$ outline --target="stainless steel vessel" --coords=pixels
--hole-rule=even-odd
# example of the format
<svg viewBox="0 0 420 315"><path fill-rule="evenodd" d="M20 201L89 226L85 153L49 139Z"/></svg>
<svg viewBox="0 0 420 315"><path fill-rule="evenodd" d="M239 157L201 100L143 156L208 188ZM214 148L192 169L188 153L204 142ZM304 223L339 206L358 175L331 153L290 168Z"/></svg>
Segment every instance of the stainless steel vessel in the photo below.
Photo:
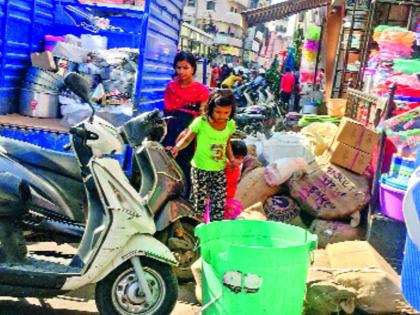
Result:
<svg viewBox="0 0 420 315"><path fill-rule="evenodd" d="M34 117L47 118L57 118L59 113L58 94L52 93L39 92L23 89L22 88L20 96L20 107L19 105L20 113L23 115Z"/></svg>

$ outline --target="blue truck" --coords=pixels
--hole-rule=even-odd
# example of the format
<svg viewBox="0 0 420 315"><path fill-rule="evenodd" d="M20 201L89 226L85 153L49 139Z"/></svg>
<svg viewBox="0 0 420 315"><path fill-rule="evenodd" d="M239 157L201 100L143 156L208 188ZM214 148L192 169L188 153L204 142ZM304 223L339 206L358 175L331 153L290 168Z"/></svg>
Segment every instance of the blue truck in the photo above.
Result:
<svg viewBox="0 0 420 315"><path fill-rule="evenodd" d="M31 64L30 53L42 51L44 35L62 36L68 34L79 35L89 33L87 25L94 26L95 21L89 20L90 15L106 18L113 27L91 30L97 34L108 38L108 48L127 47L139 50L139 55L133 114L163 107L163 96L166 83L170 80L173 73L172 63L177 50L182 19L184 0L153 0L137 1L140 5L109 4L75 0L0 0L0 135L16 138L53 149L61 150L62 145L68 142L66 128L61 127L57 119L40 119L25 117L18 114L18 100L21 84ZM86 13L86 17L69 14L69 6L75 11Z"/></svg>

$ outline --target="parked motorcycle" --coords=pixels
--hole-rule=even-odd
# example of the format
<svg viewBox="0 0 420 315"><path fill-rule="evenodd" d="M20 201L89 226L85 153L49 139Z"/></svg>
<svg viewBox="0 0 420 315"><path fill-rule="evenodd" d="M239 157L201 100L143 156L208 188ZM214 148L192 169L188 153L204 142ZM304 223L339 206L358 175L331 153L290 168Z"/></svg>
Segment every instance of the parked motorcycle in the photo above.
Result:
<svg viewBox="0 0 420 315"><path fill-rule="evenodd" d="M172 157L168 156L159 142L166 132L166 124L160 115L159 110L136 116L118 129L96 116L97 123L113 132L114 137L107 141L119 143L120 135L125 143L133 149L129 165L129 181L147 205L154 216L156 227L156 237L172 250L179 264L175 269L179 280L188 280L192 278L190 266L198 258L199 254L196 248L197 240L194 234L194 228L200 221L194 214L192 206L181 197L185 184L185 179L182 171ZM26 229L31 231L31 240L52 240L58 242L79 242L85 229L87 202L83 181L83 174L86 170L81 165L89 163L84 156L76 156L42 148L32 144L0 136L0 145L8 152L0 157L0 172L11 172L30 185L31 201L28 212L23 219ZM0 193L4 186L0 178Z"/></svg>
<svg viewBox="0 0 420 315"><path fill-rule="evenodd" d="M251 87L251 82L243 82L242 84L232 89L233 94L235 99L235 103L237 107L246 107L249 103L249 98L248 100L245 94L245 91Z"/></svg>
<svg viewBox="0 0 420 315"><path fill-rule="evenodd" d="M255 105L253 106L247 106L244 110L240 112L235 115L235 119L237 124L238 130L242 131L246 134L255 135L259 132L265 134L267 138L271 137L271 132L274 125L276 125L276 115L274 107L263 105Z"/></svg>
<svg viewBox="0 0 420 315"><path fill-rule="evenodd" d="M174 252L179 264L175 270L179 280L192 280L191 266L194 261L200 257L197 248L198 239L194 236L194 229L201 221L195 216L192 205L181 197L186 186L184 173L171 155L167 153L160 142L166 133L166 122L162 119L159 109L140 115L130 120L119 129L126 143L133 149L133 153L130 166L131 172L130 181L133 187L139 192L141 197L145 199L155 218L158 239L165 243Z"/></svg>
<svg viewBox="0 0 420 315"><path fill-rule="evenodd" d="M107 156L123 151L124 143L121 137L110 124L92 114L90 118L71 128L70 133L71 146L81 166L83 182L87 201L87 217L86 228L75 255L68 259L57 251L51 251L48 259L32 253L26 257L26 247L22 229L20 225L21 220L30 210L34 182L29 182L12 169L0 171L2 183L0 195L0 240L2 245L0 259L0 295L19 297L51 297L79 289L87 285L95 284L95 299L100 314L111 315L139 314L146 315L165 315L171 312L176 302L178 289L175 274L171 267L178 262L166 246L153 237L156 230L153 213L146 202L129 183L118 161ZM85 101L89 101L87 82L83 81L80 76L72 73L65 78L65 84ZM2 161L11 160L5 153L6 149L2 148L0 154Z"/></svg>

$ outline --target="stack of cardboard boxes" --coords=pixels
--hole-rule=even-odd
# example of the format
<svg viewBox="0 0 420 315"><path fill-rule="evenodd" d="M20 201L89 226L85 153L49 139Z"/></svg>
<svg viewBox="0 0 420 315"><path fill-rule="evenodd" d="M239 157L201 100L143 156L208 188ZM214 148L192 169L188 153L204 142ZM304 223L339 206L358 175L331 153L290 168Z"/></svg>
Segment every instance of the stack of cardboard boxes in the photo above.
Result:
<svg viewBox="0 0 420 315"><path fill-rule="evenodd" d="M330 162L359 174L364 174L371 160L371 155L377 144L380 136L374 131L355 121L348 118L343 118L336 135L327 152L327 156Z"/></svg>

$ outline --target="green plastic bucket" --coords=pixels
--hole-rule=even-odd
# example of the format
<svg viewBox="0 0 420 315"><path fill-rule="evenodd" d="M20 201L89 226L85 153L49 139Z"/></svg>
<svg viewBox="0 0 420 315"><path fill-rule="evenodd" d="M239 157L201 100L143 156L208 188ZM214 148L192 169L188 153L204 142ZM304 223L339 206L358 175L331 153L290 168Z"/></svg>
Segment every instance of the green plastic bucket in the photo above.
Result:
<svg viewBox="0 0 420 315"><path fill-rule="evenodd" d="M282 223L246 220L230 220L198 225L195 234L200 238L201 254L203 259L202 284L203 314L208 315L218 314L229 315L261 314L280 315L297 315L302 313L307 273L310 262L310 252L317 247L317 237L301 228Z"/></svg>

